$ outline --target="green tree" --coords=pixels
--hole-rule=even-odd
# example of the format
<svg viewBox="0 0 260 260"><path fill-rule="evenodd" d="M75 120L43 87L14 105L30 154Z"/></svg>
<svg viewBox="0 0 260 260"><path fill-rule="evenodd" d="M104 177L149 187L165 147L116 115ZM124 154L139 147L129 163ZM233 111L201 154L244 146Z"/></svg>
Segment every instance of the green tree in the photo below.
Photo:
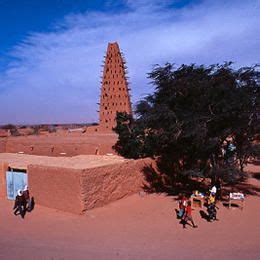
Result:
<svg viewBox="0 0 260 260"><path fill-rule="evenodd" d="M123 112L124 113L117 113L116 119L117 123L117 125L113 130L119 134L119 137L117 142L113 147L118 153L127 158L132 158L136 159L142 156L142 151L141 153L142 146L141 139L140 141L140 136L138 134L138 128L134 123L133 117L127 113Z"/></svg>
<svg viewBox="0 0 260 260"><path fill-rule="evenodd" d="M257 132L257 107L259 96L259 73L256 67L245 67L238 69L233 69L230 62L222 65L201 66L193 65L183 65L178 68L171 64L167 64L162 67L156 66L152 72L148 74L155 88L154 93L149 95L138 103L136 107L136 120L126 114L118 114L117 119L117 126L115 130L119 135L119 139L115 147L118 153L126 157L137 158L149 156L156 156L165 168L171 178L187 174L194 174L202 176L209 176L214 180L219 174L224 178L226 168L230 177L230 167L242 170L249 156L254 156L252 144ZM230 147L228 143L232 144L234 148L231 157L226 159ZM234 169L234 173L239 172Z"/></svg>

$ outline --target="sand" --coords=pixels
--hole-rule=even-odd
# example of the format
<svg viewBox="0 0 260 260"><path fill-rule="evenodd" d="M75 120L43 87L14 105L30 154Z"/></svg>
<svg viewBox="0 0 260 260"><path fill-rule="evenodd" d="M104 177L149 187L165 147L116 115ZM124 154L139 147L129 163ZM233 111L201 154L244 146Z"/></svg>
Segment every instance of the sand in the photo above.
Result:
<svg viewBox="0 0 260 260"><path fill-rule="evenodd" d="M79 216L39 206L38 205L32 213L28 213L24 219L12 215L12 202L0 199L0 259L260 259L260 226L259 222L260 216L260 183L259 176L254 176L258 178L250 178L249 184L254 193L247 196L244 210L233 208L229 209L220 204L218 214L219 221L210 224L200 217L199 208L195 208L193 215L195 222L199 225L198 229L191 228L183 229L176 218L175 211L177 205L174 197L163 194L153 194L142 197L137 194L100 208L89 211L85 215Z"/></svg>

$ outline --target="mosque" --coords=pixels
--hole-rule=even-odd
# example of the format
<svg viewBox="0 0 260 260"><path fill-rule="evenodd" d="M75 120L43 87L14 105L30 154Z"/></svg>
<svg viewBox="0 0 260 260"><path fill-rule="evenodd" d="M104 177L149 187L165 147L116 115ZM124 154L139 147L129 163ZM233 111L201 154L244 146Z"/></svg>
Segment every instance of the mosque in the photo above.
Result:
<svg viewBox="0 0 260 260"><path fill-rule="evenodd" d="M109 43L104 61L99 113L100 121L98 125L88 127L84 133L73 131L60 136L56 133L42 136L24 136L0 138L0 199L14 199L18 190L28 185L31 193L34 197L37 204L74 213L80 214L87 210L105 205L111 202L140 191L147 185L142 169L153 163L150 159L134 160L128 160L114 154L112 147L118 138L112 129L116 124L115 118L117 112L123 112L132 113L128 82L127 81L125 61L120 51L118 43Z"/></svg>

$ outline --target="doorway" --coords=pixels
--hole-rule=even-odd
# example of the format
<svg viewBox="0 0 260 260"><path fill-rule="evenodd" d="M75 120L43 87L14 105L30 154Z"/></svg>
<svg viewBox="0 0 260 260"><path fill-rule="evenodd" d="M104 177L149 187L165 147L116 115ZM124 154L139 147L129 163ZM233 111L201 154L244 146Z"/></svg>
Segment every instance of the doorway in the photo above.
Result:
<svg viewBox="0 0 260 260"><path fill-rule="evenodd" d="M23 190L26 185L28 185L28 177L26 171L26 170L15 169L11 169L6 172L6 176L7 194L7 198L10 200L15 200L15 198L19 189Z"/></svg>

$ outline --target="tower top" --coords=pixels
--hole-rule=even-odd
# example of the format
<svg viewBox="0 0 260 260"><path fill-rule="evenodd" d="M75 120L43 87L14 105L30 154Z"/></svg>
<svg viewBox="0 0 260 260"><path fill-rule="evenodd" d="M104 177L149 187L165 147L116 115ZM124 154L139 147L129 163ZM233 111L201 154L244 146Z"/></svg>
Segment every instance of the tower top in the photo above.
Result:
<svg viewBox="0 0 260 260"><path fill-rule="evenodd" d="M105 57L103 74L100 101L100 131L112 131L112 128L116 126L116 122L115 120L117 112L123 112L132 113L130 99L129 90L126 75L125 62L122 57L118 43L114 42L115 43L108 43L107 52Z"/></svg>
<svg viewBox="0 0 260 260"><path fill-rule="evenodd" d="M108 46L113 45L117 45L119 47L118 43L116 42L110 42L109 41Z"/></svg>

